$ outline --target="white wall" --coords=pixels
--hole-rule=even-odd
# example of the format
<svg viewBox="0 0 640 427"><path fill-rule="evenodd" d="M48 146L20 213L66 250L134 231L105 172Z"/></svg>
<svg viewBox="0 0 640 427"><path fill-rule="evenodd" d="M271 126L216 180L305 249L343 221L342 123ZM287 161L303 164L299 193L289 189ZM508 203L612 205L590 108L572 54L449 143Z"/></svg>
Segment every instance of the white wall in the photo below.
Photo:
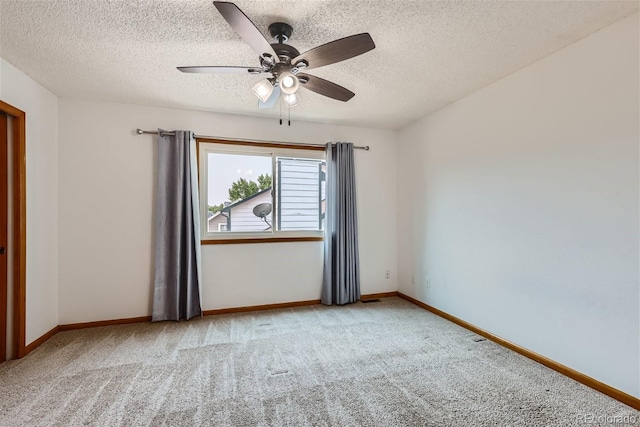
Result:
<svg viewBox="0 0 640 427"><path fill-rule="evenodd" d="M403 129L399 134L398 173L400 291L491 332L635 396L640 396L639 193L639 156L638 17L637 13Z"/></svg>
<svg viewBox="0 0 640 427"><path fill-rule="evenodd" d="M58 98L53 94L7 62L0 58L0 99L10 104L26 113L26 135L27 197L26 203L27 215L26 304L26 344L30 343L54 327L58 325L58 213L57 209L58 197Z"/></svg>
<svg viewBox="0 0 640 427"><path fill-rule="evenodd" d="M59 183L60 324L150 315L153 256L154 175L156 159L156 137L134 135L133 129L189 129L198 134L224 137L318 143L330 141L349 141L359 145L371 145L371 152L356 150L363 294L397 290L396 214L395 201L395 133L390 131L325 125L293 121L291 127L279 125L277 120L140 106L60 99ZM211 245L203 247L203 309L213 309L315 299L320 299L322 271L322 244L317 242L263 244ZM391 279L385 280L385 269L392 271Z"/></svg>

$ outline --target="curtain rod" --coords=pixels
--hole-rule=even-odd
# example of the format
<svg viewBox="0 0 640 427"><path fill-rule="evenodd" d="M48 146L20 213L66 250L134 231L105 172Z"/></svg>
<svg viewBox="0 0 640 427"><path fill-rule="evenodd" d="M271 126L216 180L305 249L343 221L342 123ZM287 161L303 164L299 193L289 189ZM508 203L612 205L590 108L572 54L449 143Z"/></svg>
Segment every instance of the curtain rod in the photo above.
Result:
<svg viewBox="0 0 640 427"><path fill-rule="evenodd" d="M297 143L278 141L272 141L245 139L241 139L222 137L211 136L195 135L196 138L215 139L221 139L233 141L244 142L268 143L279 144L291 144L308 146L317 147L325 147L321 144ZM135 133L139 135L145 134L156 135L159 133L156 131L145 131L138 128ZM362 149L366 151L370 150L370 146L355 146L354 144L354 149ZM175 135L171 132L166 132L165 135Z"/></svg>

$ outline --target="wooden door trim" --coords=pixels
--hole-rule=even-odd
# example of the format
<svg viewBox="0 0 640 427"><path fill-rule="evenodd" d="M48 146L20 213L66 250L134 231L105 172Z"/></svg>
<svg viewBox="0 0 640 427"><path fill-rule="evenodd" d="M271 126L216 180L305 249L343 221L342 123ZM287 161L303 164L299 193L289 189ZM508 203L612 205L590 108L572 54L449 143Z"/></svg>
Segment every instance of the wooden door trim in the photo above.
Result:
<svg viewBox="0 0 640 427"><path fill-rule="evenodd" d="M8 278L7 273L7 261L8 254L5 250L0 256L0 363L6 362L6 342L7 336L6 332L7 324L7 282ZM0 198L3 199L3 205L8 203L8 174L6 168L8 164L8 117L4 114L0 114L0 147L0 187ZM7 238L8 226L8 204L3 209L0 209L0 246L4 247L8 246Z"/></svg>
<svg viewBox="0 0 640 427"><path fill-rule="evenodd" d="M15 358L20 358L26 355L26 269L26 113L0 100L0 111L13 118L12 127L12 136L10 142L12 149L11 159L13 171L11 188L9 190L13 208L12 217L12 227L13 237L10 248L13 258L12 278L13 296L13 353Z"/></svg>

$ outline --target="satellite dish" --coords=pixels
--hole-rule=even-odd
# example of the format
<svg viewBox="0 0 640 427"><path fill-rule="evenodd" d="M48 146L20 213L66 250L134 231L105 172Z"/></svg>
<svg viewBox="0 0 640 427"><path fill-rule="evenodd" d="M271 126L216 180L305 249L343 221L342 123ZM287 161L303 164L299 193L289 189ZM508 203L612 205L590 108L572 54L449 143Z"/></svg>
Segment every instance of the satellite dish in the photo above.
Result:
<svg viewBox="0 0 640 427"><path fill-rule="evenodd" d="M272 209L272 204L270 203L263 203L256 205L253 210L254 215L260 218L271 228L271 224L267 221L266 217L271 213Z"/></svg>
<svg viewBox="0 0 640 427"><path fill-rule="evenodd" d="M270 203L262 203L257 205L256 205L253 210L254 215L264 220L271 212L272 210L272 204Z"/></svg>

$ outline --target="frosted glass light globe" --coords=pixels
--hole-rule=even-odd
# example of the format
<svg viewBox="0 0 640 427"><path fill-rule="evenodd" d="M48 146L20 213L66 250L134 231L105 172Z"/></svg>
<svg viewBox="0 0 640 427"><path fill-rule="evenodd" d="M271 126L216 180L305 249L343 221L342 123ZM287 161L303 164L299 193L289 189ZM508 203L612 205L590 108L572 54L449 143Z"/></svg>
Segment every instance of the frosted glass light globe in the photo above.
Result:
<svg viewBox="0 0 640 427"><path fill-rule="evenodd" d="M282 84L285 88L289 88L293 87L295 82L292 76L287 76L283 79Z"/></svg>

